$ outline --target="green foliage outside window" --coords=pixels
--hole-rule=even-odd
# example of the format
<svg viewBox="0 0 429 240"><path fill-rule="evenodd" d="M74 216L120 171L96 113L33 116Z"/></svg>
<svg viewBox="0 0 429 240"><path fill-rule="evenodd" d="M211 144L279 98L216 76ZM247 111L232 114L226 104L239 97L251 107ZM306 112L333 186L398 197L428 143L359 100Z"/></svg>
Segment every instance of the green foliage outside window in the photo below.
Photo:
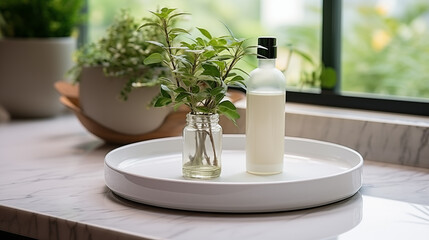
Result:
<svg viewBox="0 0 429 240"><path fill-rule="evenodd" d="M429 3L421 1L413 4L407 4L402 13L395 16L386 14L385 10L379 7L362 6L358 8L358 21L348 29L343 30L343 40L342 89L347 91L416 97L422 97L429 98L429 70L428 66L429 60Z"/></svg>
<svg viewBox="0 0 429 240"><path fill-rule="evenodd" d="M74 28L82 18L80 14L83 0L0 0L0 36L18 38L36 38L59 37L67 37L71 35Z"/></svg>
<svg viewBox="0 0 429 240"><path fill-rule="evenodd" d="M429 98L429 69L426 65L429 61L429 9L427 1L415 0L411 2L403 2L403 7L400 14L392 15L387 14L380 8L356 1L352 7L352 12L358 10L354 20L350 22L346 13L348 1L344 1L343 12L343 39L341 87L343 91L352 92L370 93ZM320 61L321 22L290 25L285 25L269 30L262 25L259 12L262 1L223 0L215 1L188 0L184 1L161 1L139 0L113 1L89 0L90 6L90 23L107 21L114 11L123 6L131 7L135 16L149 16L148 9L156 9L158 5L168 6L168 3L197 15L204 16L197 21L201 27L213 22L217 23L219 28L209 27L217 35L224 30L223 25L218 19L222 19L237 35L255 40L259 35L274 35L278 37L279 46L279 68L284 69L287 64L280 61L291 54L288 50L291 45L295 51L286 75L288 86L304 90L320 86L320 79L323 67ZM256 67L256 60L247 57L240 67L248 71ZM320 1L315 5L306 7L317 16L321 14ZM97 30L90 27L90 31ZM107 13L102 15L103 11Z"/></svg>

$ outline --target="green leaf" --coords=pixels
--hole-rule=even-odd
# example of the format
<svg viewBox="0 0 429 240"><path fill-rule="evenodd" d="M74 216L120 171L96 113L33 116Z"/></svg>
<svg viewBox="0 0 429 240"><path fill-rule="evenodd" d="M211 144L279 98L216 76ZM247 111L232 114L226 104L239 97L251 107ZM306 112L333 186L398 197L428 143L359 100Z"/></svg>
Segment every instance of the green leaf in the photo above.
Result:
<svg viewBox="0 0 429 240"><path fill-rule="evenodd" d="M210 61L216 64L219 68L219 71L222 72L223 72L223 71L226 67L226 63L223 61Z"/></svg>
<svg viewBox="0 0 429 240"><path fill-rule="evenodd" d="M182 28L173 28L169 31L170 35L172 33L184 33L188 34L190 33L186 30Z"/></svg>
<svg viewBox="0 0 429 240"><path fill-rule="evenodd" d="M226 91L226 89L224 87L220 86L221 87L217 87L210 90L210 95L215 96L219 94L219 93L223 93L223 95Z"/></svg>
<svg viewBox="0 0 429 240"><path fill-rule="evenodd" d="M226 108L232 110L236 110L236 108L234 104L228 100L226 100L222 102L219 105L219 107L223 106L221 107Z"/></svg>
<svg viewBox="0 0 429 240"><path fill-rule="evenodd" d="M322 88L326 88L331 89L335 87L336 83L336 73L334 69L330 67L324 67L320 76L321 84Z"/></svg>
<svg viewBox="0 0 429 240"><path fill-rule="evenodd" d="M217 38L213 38L209 41L209 45L210 45L214 47L219 47L226 48L227 42L225 39Z"/></svg>
<svg viewBox="0 0 429 240"><path fill-rule="evenodd" d="M186 42L181 41L183 42L180 42L181 46L184 47L189 48L187 49L193 50L195 48L195 44L191 44Z"/></svg>
<svg viewBox="0 0 429 240"><path fill-rule="evenodd" d="M196 108L198 112L203 113L210 113L210 109L204 106L197 106Z"/></svg>
<svg viewBox="0 0 429 240"><path fill-rule="evenodd" d="M256 49L260 46L258 45L249 45L251 46L247 46L243 49L247 49L245 50L249 49L256 48Z"/></svg>
<svg viewBox="0 0 429 240"><path fill-rule="evenodd" d="M216 95L215 98L215 102L218 103L222 100L224 99L225 95L225 93L220 93Z"/></svg>
<svg viewBox="0 0 429 240"><path fill-rule="evenodd" d="M234 56L232 55L218 55L220 56L216 56L215 59L218 60L223 61L228 60L234 58Z"/></svg>
<svg viewBox="0 0 429 240"><path fill-rule="evenodd" d="M179 35L175 33L170 33L169 36L171 42Z"/></svg>
<svg viewBox="0 0 429 240"><path fill-rule="evenodd" d="M223 39L218 39L218 43L221 45L226 45L227 44L227 40Z"/></svg>
<svg viewBox="0 0 429 240"><path fill-rule="evenodd" d="M227 78L229 79L225 80L225 84L227 84L229 86L236 86L246 89L246 87L244 83L244 79L245 80L242 76L238 75L236 75L232 78Z"/></svg>
<svg viewBox="0 0 429 240"><path fill-rule="evenodd" d="M138 31L139 30L142 28L149 26L154 26L159 27L161 26L157 23L144 23L146 24L142 24L142 25L138 27Z"/></svg>
<svg viewBox="0 0 429 240"><path fill-rule="evenodd" d="M191 92L195 94L198 93L199 93L200 89L199 86L191 86Z"/></svg>
<svg viewBox="0 0 429 240"><path fill-rule="evenodd" d="M174 55L173 58L177 60L181 63L186 66L191 66L191 63L187 60L189 59L186 59L183 55L181 56Z"/></svg>
<svg viewBox="0 0 429 240"><path fill-rule="evenodd" d="M206 64L202 64L202 66L204 69L204 71L200 74L205 75L216 77L220 77L220 73L218 68L214 65L205 63Z"/></svg>
<svg viewBox="0 0 429 240"><path fill-rule="evenodd" d="M162 8L161 11L160 15L164 18L165 18L172 12L176 10L177 9Z"/></svg>
<svg viewBox="0 0 429 240"><path fill-rule="evenodd" d="M166 106L171 103L172 103L172 102L171 98L166 98L161 96L157 98L154 104L154 107L161 107Z"/></svg>
<svg viewBox="0 0 429 240"><path fill-rule="evenodd" d="M187 92L183 87L180 87L174 90L175 93L180 93Z"/></svg>
<svg viewBox="0 0 429 240"><path fill-rule="evenodd" d="M203 28L198 28L197 26L197 28L201 33L202 34L207 38L210 39L212 39L212 37L210 33L205 29Z"/></svg>
<svg viewBox="0 0 429 240"><path fill-rule="evenodd" d="M154 12L152 11L148 11L151 13L155 15L162 20L162 19L166 18L160 13Z"/></svg>
<svg viewBox="0 0 429 240"><path fill-rule="evenodd" d="M249 75L247 72L240 68L233 68L232 70L240 71L241 72L247 75L248 77Z"/></svg>
<svg viewBox="0 0 429 240"><path fill-rule="evenodd" d="M227 77L232 77L237 75L238 74L234 72L230 72Z"/></svg>
<svg viewBox="0 0 429 240"><path fill-rule="evenodd" d="M176 17L184 15L190 15L190 13L176 13L178 14L174 14L170 16L168 20L170 20Z"/></svg>
<svg viewBox="0 0 429 240"><path fill-rule="evenodd" d="M159 53L154 53L152 54L146 58L144 60L144 64L148 65L151 64L159 63L163 61L163 56Z"/></svg>
<svg viewBox="0 0 429 240"><path fill-rule="evenodd" d="M230 34L231 37L235 40L236 40L236 38L233 33L231 29L223 22L222 21L223 24Z"/></svg>
<svg viewBox="0 0 429 240"><path fill-rule="evenodd" d="M189 86L193 83L192 82L190 79L186 78L187 79L182 79L182 81L185 85L186 86L188 87Z"/></svg>
<svg viewBox="0 0 429 240"><path fill-rule="evenodd" d="M205 51L203 54L204 57L208 59L209 59L216 55L216 51Z"/></svg>
<svg viewBox="0 0 429 240"><path fill-rule="evenodd" d="M160 47L165 48L165 45L162 43L155 41L145 41L147 42L155 45Z"/></svg>
<svg viewBox="0 0 429 240"><path fill-rule="evenodd" d="M171 98L171 96L168 91L169 91L168 87L164 85L161 85L161 91L160 89L161 93L161 96L167 98Z"/></svg>
<svg viewBox="0 0 429 240"><path fill-rule="evenodd" d="M219 114L225 115L227 118L231 120L235 123L235 120L239 118L240 116L237 112L236 108L233 103L232 104L229 100L225 100L219 104L218 109Z"/></svg>
<svg viewBox="0 0 429 240"><path fill-rule="evenodd" d="M242 76L238 75L234 76L230 81L230 82L243 81L244 79Z"/></svg>
<svg viewBox="0 0 429 240"><path fill-rule="evenodd" d="M229 83L226 85L231 86L238 87L246 90L247 88L244 81L237 81Z"/></svg>
<svg viewBox="0 0 429 240"><path fill-rule="evenodd" d="M195 39L197 43L201 46L206 46L206 40L205 42L202 38L198 37Z"/></svg>
<svg viewBox="0 0 429 240"><path fill-rule="evenodd" d="M230 44L231 47L238 47L242 45L244 41L245 40L241 41L236 40L231 43ZM263 48L265 48L264 46Z"/></svg>
<svg viewBox="0 0 429 240"><path fill-rule="evenodd" d="M207 83L205 84L208 84L211 89L213 89L217 87L218 85L216 81L210 81L212 79L208 79L210 80L205 82Z"/></svg>
<svg viewBox="0 0 429 240"><path fill-rule="evenodd" d="M186 92L181 92L176 96L175 101L176 102L181 102L183 99L188 97L189 95L190 97L190 94Z"/></svg>

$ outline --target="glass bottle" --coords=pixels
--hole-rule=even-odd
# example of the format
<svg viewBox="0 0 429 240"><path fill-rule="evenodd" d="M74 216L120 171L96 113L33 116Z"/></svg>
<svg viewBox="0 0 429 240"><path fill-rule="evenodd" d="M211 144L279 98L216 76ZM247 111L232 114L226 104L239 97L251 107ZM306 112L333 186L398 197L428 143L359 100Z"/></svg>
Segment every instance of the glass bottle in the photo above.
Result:
<svg viewBox="0 0 429 240"><path fill-rule="evenodd" d="M252 71L247 82L246 131L246 168L249 173L264 175L281 173L283 169L285 125L285 90L286 82L283 73L275 68L276 52L276 38L270 37L262 37L258 39L258 51L258 68Z"/></svg>
<svg viewBox="0 0 429 240"><path fill-rule="evenodd" d="M183 165L182 170L184 178L193 179L191 178L204 179L212 179L220 176L221 170L222 135L222 127L218 124L219 118L219 114L197 114L187 113L187 124L183 131L183 150L182 155Z"/></svg>

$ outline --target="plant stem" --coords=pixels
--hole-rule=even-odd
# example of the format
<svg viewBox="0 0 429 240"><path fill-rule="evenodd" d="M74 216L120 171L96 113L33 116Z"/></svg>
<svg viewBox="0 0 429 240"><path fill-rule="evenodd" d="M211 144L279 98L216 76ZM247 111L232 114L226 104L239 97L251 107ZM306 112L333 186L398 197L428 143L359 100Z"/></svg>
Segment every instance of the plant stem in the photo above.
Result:
<svg viewBox="0 0 429 240"><path fill-rule="evenodd" d="M207 164L211 166L217 166L218 164L218 159L214 142L213 132L212 131L210 122L206 122L202 123L203 127L208 126L209 130L202 130L197 128L196 126L197 130L195 136L195 148L196 146L195 152L193 156L191 155L189 156L190 160L192 163L192 165L203 165L203 160L206 160ZM205 139L206 141L207 136L209 136L209 138L213 152L214 158L212 164L210 157L207 153L206 144Z"/></svg>
<svg viewBox="0 0 429 240"><path fill-rule="evenodd" d="M233 68L236 63L239 59L238 53L239 51L240 50L236 50L234 56L233 60L231 61L230 65L229 65L227 70L222 78L222 82L223 81L228 77L228 75ZM238 49L240 49L240 48L242 44L241 42L240 45L239 44Z"/></svg>
<svg viewBox="0 0 429 240"><path fill-rule="evenodd" d="M180 87L180 82L178 77L176 74L176 65L174 61L172 50L171 42L170 41L170 37L168 32L168 28L166 20L162 20L164 34L165 36L167 47L167 52L170 60L172 72L174 78L176 82L177 87Z"/></svg>
<svg viewBox="0 0 429 240"><path fill-rule="evenodd" d="M218 162L216 150L214 143L213 133L212 132L211 123L209 123L209 136L213 151L214 157L213 162L213 166L217 166L218 164Z"/></svg>

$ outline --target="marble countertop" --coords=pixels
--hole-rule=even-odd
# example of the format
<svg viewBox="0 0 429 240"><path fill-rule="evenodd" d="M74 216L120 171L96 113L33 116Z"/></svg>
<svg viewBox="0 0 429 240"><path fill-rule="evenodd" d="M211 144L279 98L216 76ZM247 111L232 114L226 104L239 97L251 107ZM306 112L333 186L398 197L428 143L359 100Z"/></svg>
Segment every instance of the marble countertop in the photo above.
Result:
<svg viewBox="0 0 429 240"><path fill-rule="evenodd" d="M358 194L346 200L326 206L299 211L256 214L223 214L191 212L158 208L135 203L116 196L105 185L104 180L103 163L105 154L116 147L105 143L86 132L75 117L70 114L51 119L13 121L0 124L0 230L39 239L245 239L410 239L426 239L429 234L429 169L410 167L372 161L364 161L364 183Z"/></svg>

